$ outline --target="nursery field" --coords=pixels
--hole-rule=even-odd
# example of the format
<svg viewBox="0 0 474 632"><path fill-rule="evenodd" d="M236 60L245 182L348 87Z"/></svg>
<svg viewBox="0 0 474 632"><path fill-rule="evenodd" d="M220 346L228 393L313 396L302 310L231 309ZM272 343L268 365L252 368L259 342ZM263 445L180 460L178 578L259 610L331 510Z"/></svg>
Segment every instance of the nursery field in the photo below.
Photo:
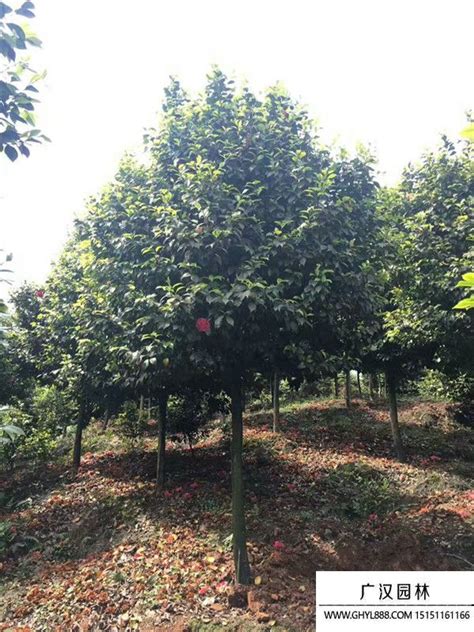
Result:
<svg viewBox="0 0 474 632"><path fill-rule="evenodd" d="M283 409L280 433L271 432L271 412L248 413L244 423L245 496L249 555L253 573L251 586L240 587L234 583L231 536L229 429L225 422L213 421L191 451L186 444L170 441L167 456L167 484L156 493L156 439L147 436L134 445L118 437L112 424L105 432L97 421L85 430L82 465L75 480L67 463L56 462L37 470L20 469L2 483L0 631L170 630L212 632L219 630L272 630L305 631L314 629L314 574L316 570L471 570L474 562L474 498L473 479L474 433L452 421L448 404L407 401L400 402L400 425L408 456L404 464L394 459L387 408L356 399L349 410L337 399L292 404Z"/></svg>

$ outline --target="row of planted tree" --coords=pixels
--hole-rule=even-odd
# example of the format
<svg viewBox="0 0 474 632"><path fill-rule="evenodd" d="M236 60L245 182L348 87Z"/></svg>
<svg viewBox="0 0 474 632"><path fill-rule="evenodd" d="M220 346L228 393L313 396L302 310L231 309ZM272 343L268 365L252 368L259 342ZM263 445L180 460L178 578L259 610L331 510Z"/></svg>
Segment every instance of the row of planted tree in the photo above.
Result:
<svg viewBox="0 0 474 632"><path fill-rule="evenodd" d="M43 288L19 290L13 298L16 310L9 342L10 364L23 385L30 379L55 384L71 394L77 419L73 460L75 471L80 465L82 431L92 416L113 416L125 400L146 396L159 402L157 484L164 484L164 458L168 398L178 395L190 401L219 400L221 392L229 397L231 421L233 547L237 582L247 583L250 577L245 530L242 452L244 393L263 377L272 384L276 432L278 428L278 398L280 379L312 381L343 372L350 381L349 369L385 374L396 454L404 458L396 410L397 383L424 367L434 366L454 381L463 376L464 398L471 396L473 344L470 313L451 309L462 294L455 284L472 266L472 169L468 143L443 140L441 148L404 172L400 185L390 190L378 185L372 155L362 148L355 156L320 142L316 128L303 109L278 85L260 99L247 88L239 90L217 68L209 77L204 94L191 99L174 79L167 88L159 126L145 134L143 160L125 157L113 182L89 203Z"/></svg>

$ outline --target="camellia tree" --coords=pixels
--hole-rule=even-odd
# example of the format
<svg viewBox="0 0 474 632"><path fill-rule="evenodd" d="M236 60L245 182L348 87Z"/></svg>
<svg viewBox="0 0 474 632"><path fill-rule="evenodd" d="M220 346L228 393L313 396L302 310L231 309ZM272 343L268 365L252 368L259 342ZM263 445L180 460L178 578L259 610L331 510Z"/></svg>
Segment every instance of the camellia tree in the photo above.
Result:
<svg viewBox="0 0 474 632"><path fill-rule="evenodd" d="M160 307L160 299L176 289L169 284L167 259L150 260L150 251L157 255L158 249L154 246L156 223L156 209L151 202L148 170L127 156L122 162L114 182L105 188L101 195L91 201L84 217L78 222L80 245L91 253L87 273L93 283L100 289L102 304L109 314L109 338L108 353L117 366L116 379L130 392L141 398L145 396L158 400L157 489L161 488L165 480L165 451L168 398L196 376L189 374L184 359L179 360L180 340L169 331L169 322Z"/></svg>
<svg viewBox="0 0 474 632"><path fill-rule="evenodd" d="M231 398L232 434L231 443L233 542L237 582L249 583L250 573L246 545L242 458L243 424L243 392L246 385L286 341L312 338L315 310L325 313L342 305L332 288L346 287L367 257L357 255L363 248L357 226L371 216L371 206L338 191L338 168L329 152L318 144L311 122L280 87L270 90L262 101L245 89L237 94L231 82L217 69L210 77L204 94L191 101L174 81L168 90L161 129L150 133L147 142L151 154L150 201L155 209L155 240L146 251L150 258L143 266L167 265L169 282L157 305L170 338L185 341L189 360L195 371L213 371ZM373 184L367 185L366 197L373 195Z"/></svg>
<svg viewBox="0 0 474 632"><path fill-rule="evenodd" d="M41 342L35 335L35 323L40 310L43 291L36 284L24 283L12 291L9 298L10 308L8 334L5 341L5 351L9 366L9 378L6 382L11 384L10 391L11 397L15 399L30 400L39 370L42 346Z"/></svg>
<svg viewBox="0 0 474 632"><path fill-rule="evenodd" d="M439 369L449 372L472 370L472 353L473 349L472 320L469 314L451 310L461 292L456 289L456 280L473 269L474 255L471 237L474 231L474 219L472 213L474 198L474 188L472 176L472 145L464 142L453 143L443 137L443 143L438 152L426 155L420 166L405 171L401 187L404 238L401 245L404 268L398 309L392 321L394 334L407 340L407 344L421 344L434 350L432 359Z"/></svg>
<svg viewBox="0 0 474 632"><path fill-rule="evenodd" d="M204 420L202 409L214 412L224 403L218 396L221 388L219 380L212 374L213 366L203 355L198 369L190 360L187 340L176 332L170 314L174 311L173 296L179 293L182 284L172 282L170 276L170 263L166 257L161 256L161 245L156 244L157 210L153 202L149 170L128 157L122 161L115 179L89 206L86 214L78 223L81 244L93 253L87 273L100 290L103 303L107 308L110 319L109 330L114 332L113 342L109 336L108 356L115 358L116 372L119 381L128 391L141 399L145 396L158 402L157 492L165 483L165 451L169 397L174 396L173 402L179 401L181 409L202 411L186 424L182 419L178 425L190 437ZM206 322L200 320L196 325L196 331L206 331Z"/></svg>
<svg viewBox="0 0 474 632"><path fill-rule="evenodd" d="M449 376L472 375L472 358L474 351L472 324L469 314L452 309L458 295L455 281L473 267L472 243L469 238L473 228L472 208L473 196L471 149L466 143L455 144L444 138L440 150L425 155L419 165L411 166L405 171L400 185L394 190L384 192L380 205L384 234L385 256L380 265L385 281L380 312L380 334L375 336L365 357L366 366L384 369L386 374L387 394L389 398L395 449L400 457L405 456L398 426L397 401L397 388L402 380L424 367L437 368Z"/></svg>
<svg viewBox="0 0 474 632"><path fill-rule="evenodd" d="M77 237L77 232L70 240L46 282L40 310L34 325L34 336L42 342L39 377L44 383L55 382L68 392L77 412L75 423L76 429L72 463L75 474L80 466L82 438L83 431L95 411L103 412L107 399L108 390L114 378L113 356L108 353L109 346L113 341L114 332L101 291L87 272L93 258L87 243Z"/></svg>

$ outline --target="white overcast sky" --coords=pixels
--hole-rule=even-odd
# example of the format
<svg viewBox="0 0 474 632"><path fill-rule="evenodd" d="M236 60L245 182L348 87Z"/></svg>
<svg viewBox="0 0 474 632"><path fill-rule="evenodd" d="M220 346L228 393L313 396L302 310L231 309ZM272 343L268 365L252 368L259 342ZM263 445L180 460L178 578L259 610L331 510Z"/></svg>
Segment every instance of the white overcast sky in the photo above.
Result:
<svg viewBox="0 0 474 632"><path fill-rule="evenodd" d="M85 198L97 192L112 177L122 153L139 146L144 128L153 124L169 74L177 75L191 92L201 89L211 65L216 63L237 80L247 79L257 92L280 79L320 122L325 140L335 138L351 148L358 140L372 145L378 155L382 182L395 183L407 161L416 160L425 148L436 146L441 131L455 135L465 124L464 112L473 105L473 2L466 0L126 0L35 0L37 17L31 24L44 43L43 51L34 57L36 66L49 71L42 88L38 123L53 142L33 149L32 156L10 165L4 155L0 155L0 246L13 252L16 282L26 279L41 282L47 275L49 264L61 249L75 214L82 210Z"/></svg>

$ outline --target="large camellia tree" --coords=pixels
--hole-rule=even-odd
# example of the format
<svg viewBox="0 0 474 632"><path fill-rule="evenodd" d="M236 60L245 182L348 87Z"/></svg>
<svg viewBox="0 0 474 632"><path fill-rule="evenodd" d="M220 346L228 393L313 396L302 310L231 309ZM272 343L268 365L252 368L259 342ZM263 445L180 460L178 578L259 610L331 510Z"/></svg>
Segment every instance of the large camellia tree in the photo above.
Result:
<svg viewBox="0 0 474 632"><path fill-rule="evenodd" d="M261 101L246 89L239 93L218 69L209 78L204 95L190 100L175 81L168 90L161 127L147 138L151 154L150 201L155 210L154 240L142 269L167 264L169 281L166 292L159 297L159 308L166 327L174 339L185 340L189 361L195 371L212 369L231 398L232 426L232 504L234 557L237 581L247 584L250 579L245 530L242 458L243 422L243 391L247 381L287 344L313 338L315 323L335 323L334 312L348 306L339 293L355 282L361 288L367 262L374 186L370 170L362 158L340 161L319 145L311 121L280 87L270 90Z"/></svg>

